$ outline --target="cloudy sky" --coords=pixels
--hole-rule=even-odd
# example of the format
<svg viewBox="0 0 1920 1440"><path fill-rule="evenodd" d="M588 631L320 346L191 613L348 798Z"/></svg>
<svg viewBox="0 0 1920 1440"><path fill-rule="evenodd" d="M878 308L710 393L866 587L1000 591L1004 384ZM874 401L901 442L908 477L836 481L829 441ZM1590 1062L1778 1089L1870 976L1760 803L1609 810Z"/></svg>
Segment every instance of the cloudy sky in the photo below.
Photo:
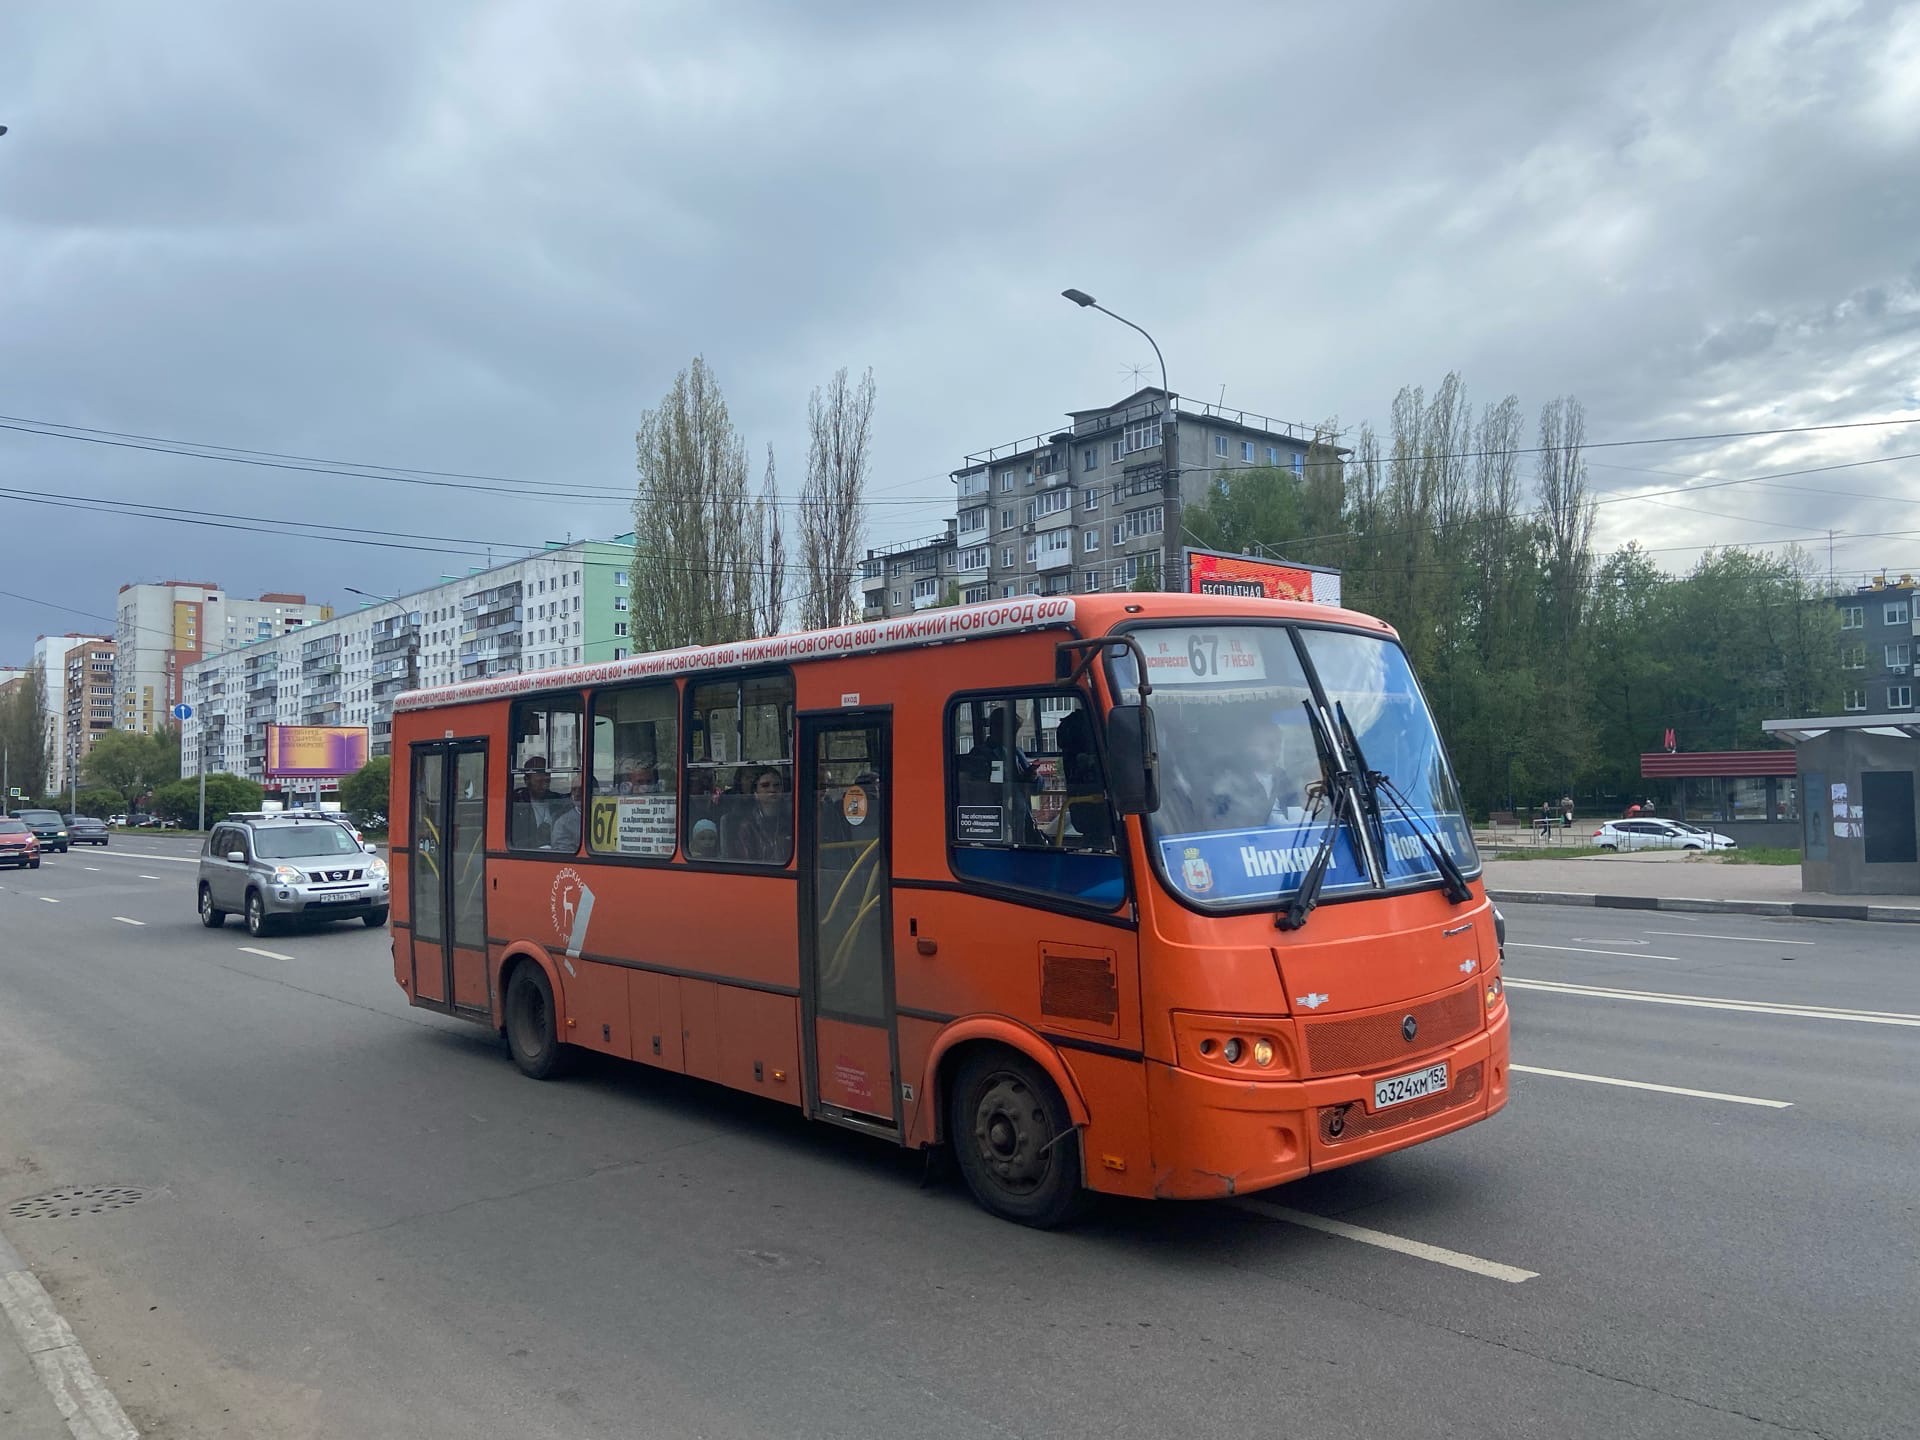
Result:
<svg viewBox="0 0 1920 1440"><path fill-rule="evenodd" d="M351 602L344 586L391 594L539 540L626 530L634 425L695 352L711 362L756 453L772 444L790 491L802 473L806 393L840 366L873 367L879 385L871 542L932 533L952 508L946 475L967 451L1053 428L1063 412L1119 397L1152 354L1131 332L1057 298L1075 284L1155 331L1179 391L1295 420L1383 421L1396 388L1460 370L1476 401L1580 395L1596 441L1920 416L1920 3L1340 3L961 5L338 0L328 6L11 0L0 23L0 415L137 435L508 479L491 492L195 460L0 429L0 589L107 617L122 582L179 576ZM1777 543L1834 530L1838 570L1920 569L1920 462L1920 424L1593 452L1603 543L1636 537L1682 567L1707 543ZM35 504L21 495L146 501L197 513L354 526L433 553L172 524ZM0 665L87 617L0 595ZM1862 461L1883 463L1655 501L1635 492Z"/></svg>

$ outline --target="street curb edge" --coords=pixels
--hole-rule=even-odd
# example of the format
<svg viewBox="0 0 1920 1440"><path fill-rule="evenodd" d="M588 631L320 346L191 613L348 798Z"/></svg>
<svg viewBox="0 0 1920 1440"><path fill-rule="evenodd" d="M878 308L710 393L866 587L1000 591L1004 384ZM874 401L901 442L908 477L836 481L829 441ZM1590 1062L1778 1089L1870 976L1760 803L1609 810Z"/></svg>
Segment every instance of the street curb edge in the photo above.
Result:
<svg viewBox="0 0 1920 1440"><path fill-rule="evenodd" d="M1488 897L1498 903L1554 905L1693 913L1718 913L1920 924L1920 906L1741 900L1682 897L1659 897L1604 895L1580 892L1489 890Z"/></svg>

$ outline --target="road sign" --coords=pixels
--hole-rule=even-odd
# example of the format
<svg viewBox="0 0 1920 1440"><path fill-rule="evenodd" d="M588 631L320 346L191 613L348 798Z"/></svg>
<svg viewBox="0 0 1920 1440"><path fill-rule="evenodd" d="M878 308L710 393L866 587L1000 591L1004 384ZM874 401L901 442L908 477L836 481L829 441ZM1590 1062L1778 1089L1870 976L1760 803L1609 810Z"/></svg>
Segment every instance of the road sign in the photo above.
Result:
<svg viewBox="0 0 1920 1440"><path fill-rule="evenodd" d="M181 721L189 720L193 714L193 707L186 703L179 703L172 707L171 714L174 719Z"/></svg>
<svg viewBox="0 0 1920 1440"><path fill-rule="evenodd" d="M21 787L9 787L8 794L9 798L17 799L22 797L23 792Z"/></svg>

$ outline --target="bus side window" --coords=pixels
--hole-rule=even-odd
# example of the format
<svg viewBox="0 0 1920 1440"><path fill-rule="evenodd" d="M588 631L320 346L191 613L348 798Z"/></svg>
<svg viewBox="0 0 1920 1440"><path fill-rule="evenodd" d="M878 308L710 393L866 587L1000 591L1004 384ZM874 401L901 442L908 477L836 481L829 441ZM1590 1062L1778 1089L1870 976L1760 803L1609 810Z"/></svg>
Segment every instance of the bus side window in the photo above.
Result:
<svg viewBox="0 0 1920 1440"><path fill-rule="evenodd" d="M776 674L709 682L691 687L687 753L687 803L683 814L685 852L689 859L738 864L785 866L791 858L793 835L793 682L790 675Z"/></svg>
<svg viewBox="0 0 1920 1440"><path fill-rule="evenodd" d="M597 692L593 701L592 740L592 776L588 843L591 853L666 858L674 854L677 823L679 747L678 736L679 697L673 684Z"/></svg>
<svg viewBox="0 0 1920 1440"><path fill-rule="evenodd" d="M581 839L582 707L578 695L538 697L515 703L511 710L510 733L512 755L507 806L508 844L511 849L578 854Z"/></svg>
<svg viewBox="0 0 1920 1440"><path fill-rule="evenodd" d="M951 781L948 803L948 832L955 873L985 882L1046 891L1110 907L1125 897L1124 875L1116 851L1116 830L1090 713L1077 692L965 698L950 707L947 736Z"/></svg>

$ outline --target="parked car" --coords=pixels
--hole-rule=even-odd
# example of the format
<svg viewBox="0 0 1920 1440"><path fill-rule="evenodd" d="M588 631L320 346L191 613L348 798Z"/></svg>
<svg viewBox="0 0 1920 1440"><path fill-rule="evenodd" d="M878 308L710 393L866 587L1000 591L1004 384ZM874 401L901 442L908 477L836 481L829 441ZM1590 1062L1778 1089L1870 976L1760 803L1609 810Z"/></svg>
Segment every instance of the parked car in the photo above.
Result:
<svg viewBox="0 0 1920 1440"><path fill-rule="evenodd" d="M106 823L111 827L125 827L128 823L128 816L123 813L117 813L107 817Z"/></svg>
<svg viewBox="0 0 1920 1440"><path fill-rule="evenodd" d="M27 825L34 833L42 851L68 852L70 839L65 819L56 811L36 808L21 808L14 811L13 816Z"/></svg>
<svg viewBox="0 0 1920 1440"><path fill-rule="evenodd" d="M197 883L199 915L207 928L221 928L228 913L241 913L250 936L265 936L284 921L301 918L322 922L359 917L371 929L384 925L388 920L390 891L388 865L331 816L251 812L230 815L211 831L199 861Z"/></svg>
<svg viewBox="0 0 1920 1440"><path fill-rule="evenodd" d="M26 823L11 817L0 817L0 864L21 868L40 869L40 848L33 830Z"/></svg>
<svg viewBox="0 0 1920 1440"><path fill-rule="evenodd" d="M1714 851L1736 849L1738 843L1730 837L1683 822L1643 817L1605 822L1593 835L1594 844L1604 850L1628 851L1652 849L1672 849Z"/></svg>
<svg viewBox="0 0 1920 1440"><path fill-rule="evenodd" d="M110 833L105 822L93 817L70 815L66 817L70 842L76 844L91 844L104 846L109 843Z"/></svg>

